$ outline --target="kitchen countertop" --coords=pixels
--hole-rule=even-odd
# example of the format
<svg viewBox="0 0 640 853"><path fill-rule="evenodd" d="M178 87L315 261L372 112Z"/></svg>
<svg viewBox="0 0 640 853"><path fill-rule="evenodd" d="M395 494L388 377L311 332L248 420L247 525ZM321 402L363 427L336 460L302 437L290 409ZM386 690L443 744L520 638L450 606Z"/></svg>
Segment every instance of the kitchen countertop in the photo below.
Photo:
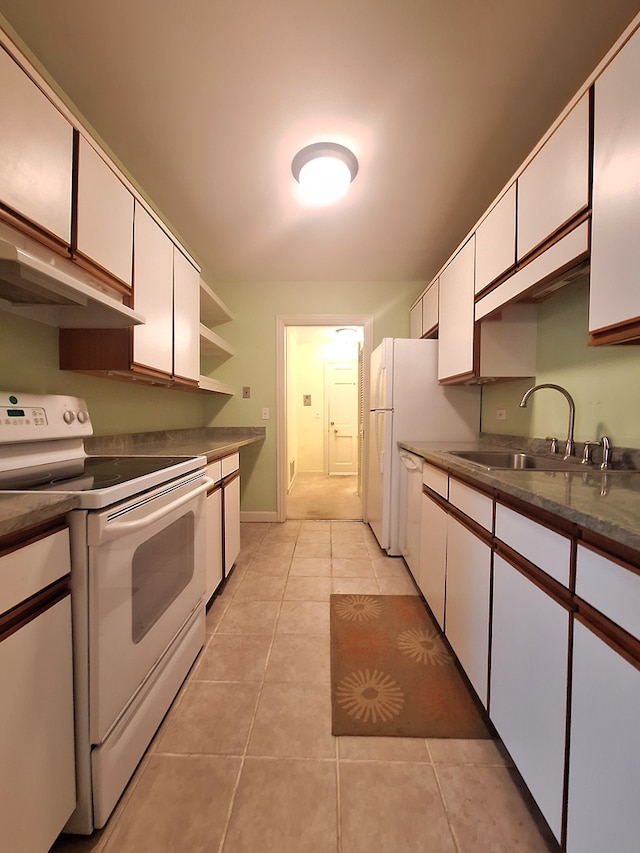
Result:
<svg viewBox="0 0 640 853"><path fill-rule="evenodd" d="M509 496L549 512L581 528L587 539L590 531L640 555L640 471L615 469L602 473L596 464L586 470L576 461L576 472L555 471L487 469L453 455L447 451L488 449L505 450L505 444L482 438L478 442L464 443L423 442L401 441L399 446L422 457L426 461L453 474L459 474L495 491L499 495ZM520 449L541 453L539 447L532 451L523 440Z"/></svg>
<svg viewBox="0 0 640 853"><path fill-rule="evenodd" d="M85 451L91 455L139 455L204 456L211 462L236 452L242 447L264 440L266 433L266 427L204 427L202 428L169 430L152 432L121 434L106 436L94 436L85 440Z"/></svg>
<svg viewBox="0 0 640 853"><path fill-rule="evenodd" d="M204 456L210 462L237 452L240 448L263 440L266 434L265 427L206 427L201 428L89 437L84 443L85 451L90 455L123 455ZM30 492L0 492L0 544L2 539L64 515L68 511L77 507L80 503L73 495Z"/></svg>
<svg viewBox="0 0 640 853"><path fill-rule="evenodd" d="M53 520L64 515L79 505L78 499L72 495L36 493L20 493L6 492L0 494L0 540L4 537L19 533L33 527Z"/></svg>

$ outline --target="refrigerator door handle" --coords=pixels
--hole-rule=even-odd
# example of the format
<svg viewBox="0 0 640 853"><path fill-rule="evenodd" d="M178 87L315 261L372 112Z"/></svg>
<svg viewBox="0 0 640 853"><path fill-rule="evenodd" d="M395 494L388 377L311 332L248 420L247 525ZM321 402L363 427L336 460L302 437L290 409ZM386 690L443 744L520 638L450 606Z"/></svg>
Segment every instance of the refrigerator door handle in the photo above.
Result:
<svg viewBox="0 0 640 853"><path fill-rule="evenodd" d="M385 394L386 366L381 365L378 372L375 395L375 403L374 408L382 408L386 406Z"/></svg>
<svg viewBox="0 0 640 853"><path fill-rule="evenodd" d="M375 413L374 429L375 439L375 446L379 464L380 474L384 473L384 449L382 445L382 434L381 424L384 425L384 418L385 414L382 410Z"/></svg>

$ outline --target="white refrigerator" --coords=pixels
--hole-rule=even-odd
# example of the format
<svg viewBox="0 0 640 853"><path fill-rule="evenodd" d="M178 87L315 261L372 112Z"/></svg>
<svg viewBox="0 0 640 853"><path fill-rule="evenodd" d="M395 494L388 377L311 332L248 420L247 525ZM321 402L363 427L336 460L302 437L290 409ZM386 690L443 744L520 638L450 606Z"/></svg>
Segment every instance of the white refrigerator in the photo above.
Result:
<svg viewBox="0 0 640 853"><path fill-rule="evenodd" d="M382 548L391 556L400 556L399 529L400 481L401 462L397 442L432 441L452 442L471 441L478 437L480 426L480 387L440 386L437 379L438 340L384 338L371 355L369 423L369 443L365 516Z"/></svg>

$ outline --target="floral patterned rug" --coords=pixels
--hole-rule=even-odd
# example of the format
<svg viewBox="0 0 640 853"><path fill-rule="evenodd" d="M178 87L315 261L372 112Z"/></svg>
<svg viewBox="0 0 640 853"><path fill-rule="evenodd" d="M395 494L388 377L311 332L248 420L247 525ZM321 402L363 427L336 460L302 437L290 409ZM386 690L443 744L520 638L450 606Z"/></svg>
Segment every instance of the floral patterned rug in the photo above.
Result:
<svg viewBox="0 0 640 853"><path fill-rule="evenodd" d="M435 624L421 599L416 596L352 595L331 595L330 606L332 705L332 730L334 735L361 735L433 738L489 738L493 736L477 703L460 671L439 627Z"/></svg>

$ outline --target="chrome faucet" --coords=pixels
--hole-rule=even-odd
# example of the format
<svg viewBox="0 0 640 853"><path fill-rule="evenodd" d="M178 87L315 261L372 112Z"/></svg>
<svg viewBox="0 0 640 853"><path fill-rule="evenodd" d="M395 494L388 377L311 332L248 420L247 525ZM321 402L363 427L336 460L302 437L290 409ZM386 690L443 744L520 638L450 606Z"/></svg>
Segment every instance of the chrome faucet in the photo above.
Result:
<svg viewBox="0 0 640 853"><path fill-rule="evenodd" d="M520 407L526 407L528 399L535 391L546 388L554 389L561 393L565 398L569 405L569 417L567 438L564 459L571 457L574 453L574 435L575 413L575 404L570 394L562 387L556 384L544 383L529 388L524 394L520 402Z"/></svg>
<svg viewBox="0 0 640 853"><path fill-rule="evenodd" d="M600 466L603 471L611 468L612 449L611 442L609 436L603 435L599 442L603 448L603 454L601 466Z"/></svg>

